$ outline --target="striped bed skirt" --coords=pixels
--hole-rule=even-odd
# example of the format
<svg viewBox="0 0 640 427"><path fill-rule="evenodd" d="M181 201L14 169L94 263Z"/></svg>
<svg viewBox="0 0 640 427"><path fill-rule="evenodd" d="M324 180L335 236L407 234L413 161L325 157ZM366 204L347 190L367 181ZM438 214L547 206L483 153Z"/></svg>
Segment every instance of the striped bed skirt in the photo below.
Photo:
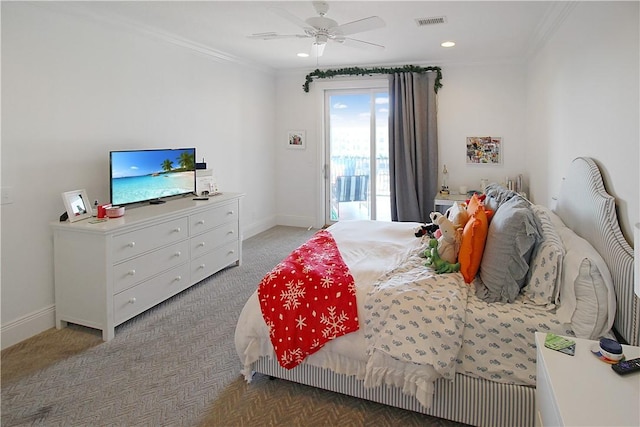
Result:
<svg viewBox="0 0 640 427"><path fill-rule="evenodd" d="M376 402L462 423L479 426L490 426L503 427L524 426L533 427L535 418L535 388L531 387L498 383L457 374L454 381L442 380L436 381L434 399L431 408L425 409L414 397L403 394L400 389L384 385L373 388L364 388L364 380L358 380L354 377L337 374L327 369L304 364L290 370L283 369L276 361L263 356L251 367L255 372Z"/></svg>

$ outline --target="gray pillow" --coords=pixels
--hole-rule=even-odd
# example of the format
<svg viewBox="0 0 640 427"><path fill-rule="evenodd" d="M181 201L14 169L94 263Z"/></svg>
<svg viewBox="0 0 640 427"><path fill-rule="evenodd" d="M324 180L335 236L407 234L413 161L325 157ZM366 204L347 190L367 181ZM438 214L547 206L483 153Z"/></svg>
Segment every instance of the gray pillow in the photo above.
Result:
<svg viewBox="0 0 640 427"><path fill-rule="evenodd" d="M476 281L476 292L478 297L487 302L494 302L498 301L511 303L515 300L526 281L531 255L536 245L541 239L540 227L530 207L530 203L520 196L515 195L500 205L490 222L485 248L480 268L480 275L481 281Z"/></svg>
<svg viewBox="0 0 640 427"><path fill-rule="evenodd" d="M519 195L515 191L507 189L507 188L496 183L492 183L487 185L485 189L486 198L485 202L485 206L495 211L503 204L507 201L514 197Z"/></svg>

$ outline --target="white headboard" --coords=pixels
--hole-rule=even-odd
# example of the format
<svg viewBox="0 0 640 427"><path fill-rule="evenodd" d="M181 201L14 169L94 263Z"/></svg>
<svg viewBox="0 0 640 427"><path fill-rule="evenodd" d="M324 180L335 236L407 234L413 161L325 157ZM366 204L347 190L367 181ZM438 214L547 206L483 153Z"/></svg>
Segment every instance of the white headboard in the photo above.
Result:
<svg viewBox="0 0 640 427"><path fill-rule="evenodd" d="M613 281L616 294L616 313L614 327L619 335L631 345L640 345L640 299L634 294L634 259L633 250L622 234L617 218L614 198L606 192L599 168L592 158L578 157L572 161L567 176L562 183L555 211L569 228L586 240L598 251L608 265Z"/></svg>

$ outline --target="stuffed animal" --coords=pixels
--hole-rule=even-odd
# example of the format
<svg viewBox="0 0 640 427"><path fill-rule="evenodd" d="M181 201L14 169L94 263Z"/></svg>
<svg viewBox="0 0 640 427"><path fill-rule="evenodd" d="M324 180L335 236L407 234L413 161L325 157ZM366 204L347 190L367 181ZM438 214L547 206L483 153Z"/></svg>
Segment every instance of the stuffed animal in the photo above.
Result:
<svg viewBox="0 0 640 427"><path fill-rule="evenodd" d="M464 228L469 218L466 207L466 203L458 202L454 202L452 206L445 212L445 216L453 223L455 228Z"/></svg>
<svg viewBox="0 0 640 427"><path fill-rule="evenodd" d="M451 273L458 272L460 268L460 263L451 263L441 259L439 255L438 248L439 242L435 239L431 239L428 244L428 248L424 251L424 255L426 258L426 266L431 267L435 270L437 274Z"/></svg>
<svg viewBox="0 0 640 427"><path fill-rule="evenodd" d="M414 233L417 238L420 238L424 236L429 236L429 238L433 237L434 233L438 230L438 226L437 225L432 223L430 223L422 225L414 230Z"/></svg>
<svg viewBox="0 0 640 427"><path fill-rule="evenodd" d="M438 249L439 257L443 260L453 264L457 262L458 254L460 248L462 237L462 228L456 228L451 221L439 212L431 212L430 217L433 223L438 225L441 235L438 239Z"/></svg>

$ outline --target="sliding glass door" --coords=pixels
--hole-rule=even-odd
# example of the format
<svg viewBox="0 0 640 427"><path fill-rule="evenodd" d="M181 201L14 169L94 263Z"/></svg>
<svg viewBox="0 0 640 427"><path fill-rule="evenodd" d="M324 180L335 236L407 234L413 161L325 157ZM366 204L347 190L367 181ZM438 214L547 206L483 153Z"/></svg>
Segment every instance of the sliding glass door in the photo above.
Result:
<svg viewBox="0 0 640 427"><path fill-rule="evenodd" d="M325 222L329 224L341 220L366 219L390 220L388 134L388 92L386 87L354 90L334 90L325 92L325 133L326 137L325 166L326 193L325 198Z"/></svg>

